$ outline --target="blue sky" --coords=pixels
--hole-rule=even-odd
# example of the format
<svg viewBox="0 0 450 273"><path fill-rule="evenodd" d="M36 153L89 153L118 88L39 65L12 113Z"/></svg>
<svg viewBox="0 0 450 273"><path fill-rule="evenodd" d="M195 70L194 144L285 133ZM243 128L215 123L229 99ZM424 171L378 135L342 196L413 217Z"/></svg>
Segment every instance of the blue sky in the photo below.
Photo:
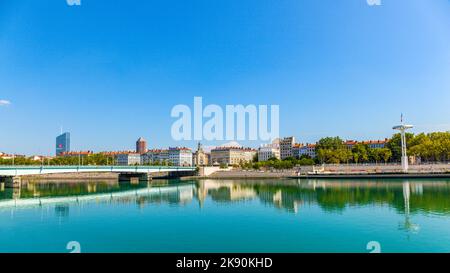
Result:
<svg viewBox="0 0 450 273"><path fill-rule="evenodd" d="M314 142L323 136L336 135L349 139L385 138L392 134L391 126L398 122L401 111L409 122L416 125L415 132L442 130L450 130L450 0L382 0L382 6L369 6L365 0L285 0L281 1L255 0L183 0L147 1L81 0L81 6L68 6L65 0L19 1L0 1L0 100L9 101L0 105L0 151L30 154L54 154L54 139L62 126L72 134L72 150L109 150L132 149L138 136L146 137L151 148L180 145L195 146L195 142L177 142L171 139L170 129L174 119L170 117L171 108L177 104L193 105L193 96L202 96L205 104L280 104L280 135L295 135L300 142ZM255 146L258 142L242 143Z"/></svg>

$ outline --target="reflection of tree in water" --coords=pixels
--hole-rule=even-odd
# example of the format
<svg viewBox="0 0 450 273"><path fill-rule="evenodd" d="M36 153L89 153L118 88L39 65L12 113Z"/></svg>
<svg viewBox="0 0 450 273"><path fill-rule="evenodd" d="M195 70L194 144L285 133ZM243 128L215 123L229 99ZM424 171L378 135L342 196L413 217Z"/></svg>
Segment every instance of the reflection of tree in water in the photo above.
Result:
<svg viewBox="0 0 450 273"><path fill-rule="evenodd" d="M313 183L309 180L303 180L297 185L288 185L254 182L234 182L239 186L241 191L247 187L256 193L256 197L265 204L271 205L285 209L289 211L296 211L298 206L303 204L314 203L318 204L323 210L331 212L343 212L347 207L354 206L386 205L395 209L398 213L403 214L407 211L408 216L421 212L428 213L435 213L450 214L450 184L449 180L442 180L409 182L408 201L406 204L405 199L404 183L398 180L387 181L379 180L362 181L362 182L336 181ZM233 190L233 184L217 188L213 191L206 191L211 195L213 200L222 202L231 201L230 197ZM404 225L410 230L417 229L413 223ZM221 184L220 181L213 184Z"/></svg>
<svg viewBox="0 0 450 273"><path fill-rule="evenodd" d="M137 185L99 182L95 184L89 183L66 183L30 184L20 190L21 198L31 198L49 196L81 196L102 193L110 193L142 189L149 187L161 188L176 187L175 191L168 192L162 191L158 194L136 196L132 195L114 198L106 202L135 203L141 206L147 203L157 203L180 204L191 202L194 197L198 199L200 207L209 196L213 202L240 202L250 200L259 200L262 204L282 209L291 212L298 212L304 205L316 204L325 211L333 213L343 212L349 207L376 206L388 206L405 215L405 221L400 228L411 231L417 230L410 217L418 213L450 214L450 180L440 180L436 179L428 181L418 179L409 181L395 180L325 180L303 179L301 180L228 180L224 181L212 180L206 180L196 181L195 188L178 189L178 185L185 185L190 183L175 184L164 181L163 187L157 187L153 184ZM1 195L6 199L12 199L13 197L10 189L5 189ZM55 208L56 213L61 216L65 215L63 208Z"/></svg>

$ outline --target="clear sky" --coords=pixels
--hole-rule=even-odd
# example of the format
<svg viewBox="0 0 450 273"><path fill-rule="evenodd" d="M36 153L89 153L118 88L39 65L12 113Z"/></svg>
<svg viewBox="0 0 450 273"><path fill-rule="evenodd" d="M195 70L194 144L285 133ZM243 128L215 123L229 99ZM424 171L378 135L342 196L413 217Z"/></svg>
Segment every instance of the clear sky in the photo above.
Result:
<svg viewBox="0 0 450 273"><path fill-rule="evenodd" d="M442 130L450 130L450 0L381 0L381 6L369 6L365 0L161 0L81 0L81 6L68 6L65 0L0 0L0 151L28 154L53 154L55 137L62 126L72 134L72 150L109 150L132 149L137 138L142 136L148 140L150 148L180 145L195 146L194 142L176 142L171 138L170 129L174 119L170 117L171 108L178 103L192 105L194 96L202 96L205 104L280 104L280 135L295 135L299 142L314 142L324 136L340 136L346 139L376 139L389 137L402 112L408 122L416 125L415 132ZM256 146L258 142L245 144Z"/></svg>

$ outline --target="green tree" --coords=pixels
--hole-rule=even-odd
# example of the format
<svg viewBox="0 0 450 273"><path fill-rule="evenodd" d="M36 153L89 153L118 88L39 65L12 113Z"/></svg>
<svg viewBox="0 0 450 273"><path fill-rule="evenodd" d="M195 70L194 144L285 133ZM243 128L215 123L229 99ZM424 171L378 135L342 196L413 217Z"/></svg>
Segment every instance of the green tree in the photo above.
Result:
<svg viewBox="0 0 450 273"><path fill-rule="evenodd" d="M321 163L329 163L333 164L346 163L352 159L352 153L347 148L344 144L341 138L337 137L327 137L319 140L316 145L316 155L318 159Z"/></svg>
<svg viewBox="0 0 450 273"><path fill-rule="evenodd" d="M392 159L395 161L400 161L401 159L401 140L400 133L397 133L393 135L391 139L387 142L386 147L390 149L392 153ZM407 144L407 149L409 149L408 143L414 138L414 134L410 133L406 133L405 135Z"/></svg>
<svg viewBox="0 0 450 273"><path fill-rule="evenodd" d="M352 153L353 159L355 163L363 162L367 162L369 159L369 148L367 145L358 143L359 144L354 145L352 149Z"/></svg>
<svg viewBox="0 0 450 273"><path fill-rule="evenodd" d="M386 163L388 162L392 155L392 153L390 149L386 148L377 148L378 154L382 160Z"/></svg>

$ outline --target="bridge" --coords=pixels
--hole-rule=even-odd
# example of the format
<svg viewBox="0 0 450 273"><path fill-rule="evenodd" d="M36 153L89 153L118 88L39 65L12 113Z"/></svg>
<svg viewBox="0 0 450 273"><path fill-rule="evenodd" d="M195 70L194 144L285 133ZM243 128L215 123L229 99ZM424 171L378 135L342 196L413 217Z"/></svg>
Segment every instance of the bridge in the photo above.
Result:
<svg viewBox="0 0 450 273"><path fill-rule="evenodd" d="M22 176L33 175L53 174L70 173L115 173L119 174L119 179L124 178L137 177L143 180L150 180L152 173L167 173L171 174L176 173L192 173L197 169L193 167L163 166L44 166L40 166L0 166L0 181L5 183L6 187L20 187Z"/></svg>

